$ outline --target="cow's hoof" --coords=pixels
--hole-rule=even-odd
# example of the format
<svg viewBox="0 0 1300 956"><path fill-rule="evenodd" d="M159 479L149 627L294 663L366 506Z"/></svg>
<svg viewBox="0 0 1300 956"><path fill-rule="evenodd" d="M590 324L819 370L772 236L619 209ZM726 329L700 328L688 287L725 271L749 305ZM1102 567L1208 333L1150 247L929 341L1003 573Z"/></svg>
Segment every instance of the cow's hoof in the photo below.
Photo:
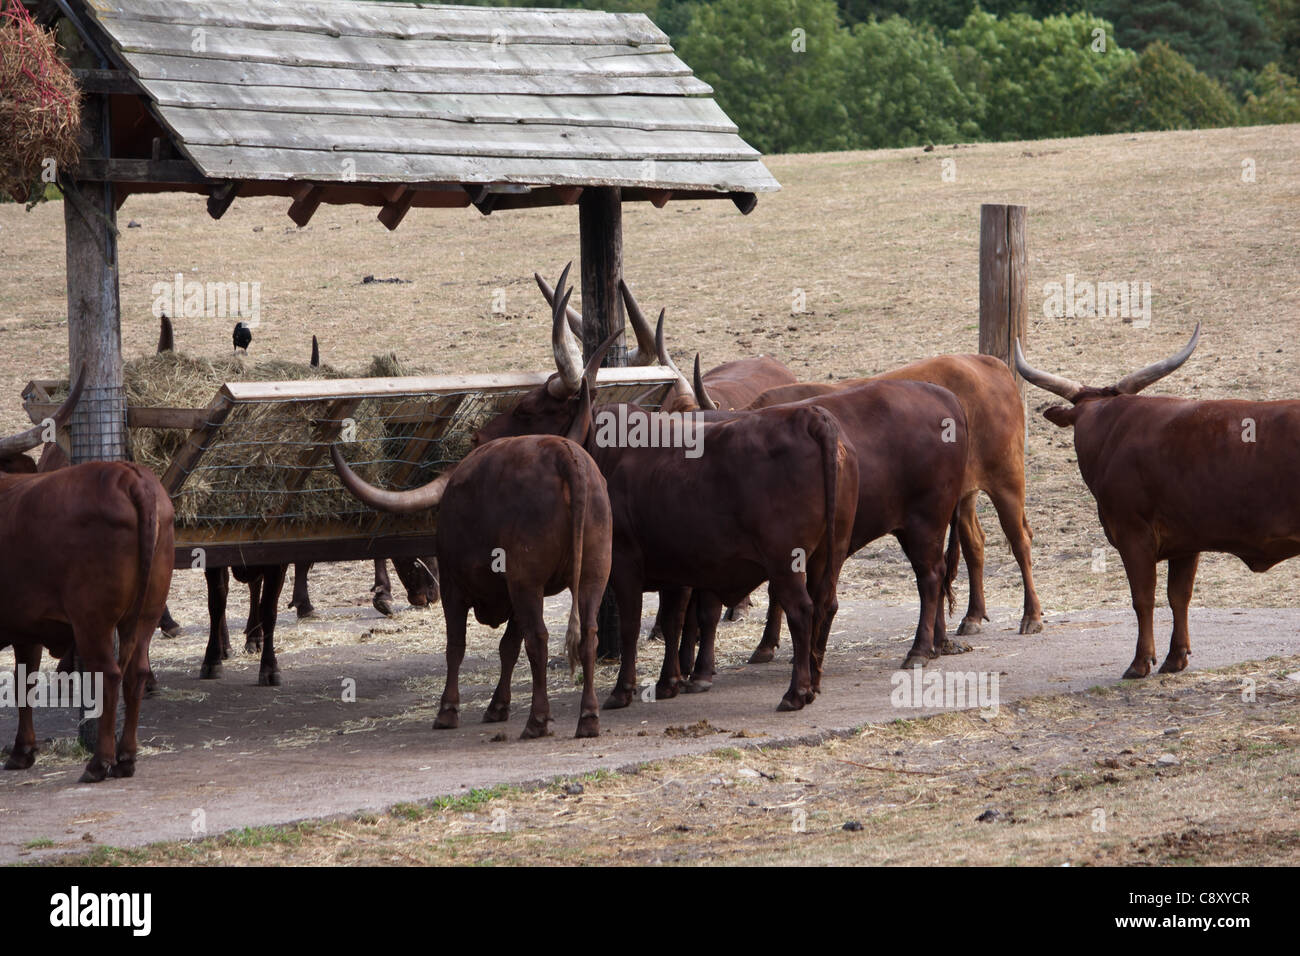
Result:
<svg viewBox="0 0 1300 956"><path fill-rule="evenodd" d="M520 735L520 739L535 739L552 735L548 729L549 718L540 720L530 717L523 730Z"/></svg>
<svg viewBox="0 0 1300 956"><path fill-rule="evenodd" d="M23 770L31 768L35 761L37 750L35 745L16 747L3 766L5 770Z"/></svg>
<svg viewBox="0 0 1300 956"><path fill-rule="evenodd" d="M604 709L620 709L628 707L631 703L634 691L631 689L619 687L612 691L606 702L602 705Z"/></svg>
<svg viewBox="0 0 1300 956"><path fill-rule="evenodd" d="M109 771L109 775L115 778L129 778L134 776L135 770L135 760L134 756L128 757L124 755L120 755L117 761Z"/></svg>
<svg viewBox="0 0 1300 956"><path fill-rule="evenodd" d="M145 683L144 691L147 698L153 698L157 696L159 687L159 682L154 674L150 671Z"/></svg>
<svg viewBox="0 0 1300 956"><path fill-rule="evenodd" d="M909 670L917 666L924 666L932 661L938 655L929 655L915 651L911 651L907 656L901 666L902 670Z"/></svg>
<svg viewBox="0 0 1300 956"><path fill-rule="evenodd" d="M575 738L591 738L598 737L600 732L599 727L599 718L597 714L585 714L580 717L575 735Z"/></svg>
<svg viewBox="0 0 1300 956"><path fill-rule="evenodd" d="M298 620L311 619L317 616L313 605L309 603L304 605L295 605Z"/></svg>
<svg viewBox="0 0 1300 956"><path fill-rule="evenodd" d="M1183 671L1188 665L1188 659L1189 655L1187 653L1177 654L1171 652L1167 657L1159 670L1160 673L1177 673Z"/></svg>
<svg viewBox="0 0 1300 956"><path fill-rule="evenodd" d="M170 626L160 628L165 638L177 638L182 632L183 628L178 624L173 622Z"/></svg>
<svg viewBox="0 0 1300 956"><path fill-rule="evenodd" d="M394 612L394 606L391 597L382 593L376 593L371 603L378 612L387 617L393 616Z"/></svg>
<svg viewBox="0 0 1300 956"><path fill-rule="evenodd" d="M1032 618L1027 616L1022 619L1019 628L1019 633L1023 635L1041 633L1043 630L1043 623L1041 618Z"/></svg>
<svg viewBox="0 0 1300 956"><path fill-rule="evenodd" d="M508 721L509 709L509 703L499 704L493 701L488 707L483 716L483 722L488 723Z"/></svg>
<svg viewBox="0 0 1300 956"><path fill-rule="evenodd" d="M945 637L939 645L939 653L942 655L954 655L966 653L971 651L972 647L969 643L958 641Z"/></svg>
<svg viewBox="0 0 1300 956"><path fill-rule="evenodd" d="M979 634L982 629L982 619L977 617L966 617L959 625L955 633L960 636Z"/></svg>
<svg viewBox="0 0 1300 956"><path fill-rule="evenodd" d="M726 609L722 620L728 622L740 622L746 620L748 607L734 607Z"/></svg>
<svg viewBox="0 0 1300 956"><path fill-rule="evenodd" d="M774 658L775 648L760 646L752 653L748 663L752 664L767 663L771 662Z"/></svg>
<svg viewBox="0 0 1300 956"><path fill-rule="evenodd" d="M96 757L91 759L81 777L79 782L84 783L95 783L103 781L108 775L111 768L107 762L103 761Z"/></svg>
<svg viewBox="0 0 1300 956"><path fill-rule="evenodd" d="M1128 668L1123 675L1123 679L1139 679L1144 678L1149 675L1154 659L1141 661L1135 660Z"/></svg>
<svg viewBox="0 0 1300 956"><path fill-rule="evenodd" d="M257 639L247 638L244 650L246 654L253 655L260 655L262 651L262 642L260 638Z"/></svg>
<svg viewBox="0 0 1300 956"><path fill-rule="evenodd" d="M263 667L259 673L259 678L258 682L259 686L281 686L282 681L278 667Z"/></svg>
<svg viewBox="0 0 1300 956"><path fill-rule="evenodd" d="M657 623L651 629L647 637L647 642L653 642L662 643L664 639L662 629Z"/></svg>
<svg viewBox="0 0 1300 956"><path fill-rule="evenodd" d="M713 680L693 679L682 685L682 692L690 694L701 693L705 693L709 691L713 685Z"/></svg>
<svg viewBox="0 0 1300 956"><path fill-rule="evenodd" d="M790 691L782 699L777 708L779 712L794 711L801 710L805 705L806 692L796 692Z"/></svg>
<svg viewBox="0 0 1300 956"><path fill-rule="evenodd" d="M202 680L218 679L221 675L223 667L221 661L207 662L205 661L201 667L200 676Z"/></svg>
<svg viewBox="0 0 1300 956"><path fill-rule="evenodd" d="M680 681L676 678L669 680L661 680L655 684L655 700L665 700L675 698L679 692L679 687Z"/></svg>
<svg viewBox="0 0 1300 956"><path fill-rule="evenodd" d="M454 708L443 708L439 713L433 725L435 729L455 729L459 727L459 720L458 709Z"/></svg>

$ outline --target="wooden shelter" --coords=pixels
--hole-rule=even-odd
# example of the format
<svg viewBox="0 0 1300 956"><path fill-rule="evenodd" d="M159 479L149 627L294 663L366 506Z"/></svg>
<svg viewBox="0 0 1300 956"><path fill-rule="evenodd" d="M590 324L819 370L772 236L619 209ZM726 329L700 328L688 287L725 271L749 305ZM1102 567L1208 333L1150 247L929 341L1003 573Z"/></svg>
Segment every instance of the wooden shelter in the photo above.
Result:
<svg viewBox="0 0 1300 956"><path fill-rule="evenodd" d="M67 236L70 366L88 366L87 388L72 424L73 461L122 457L125 445L115 211L133 192L186 191L205 193L209 215L219 219L239 196L285 196L289 218L304 226L322 202L376 205L380 222L394 230L412 207L477 207L483 214L542 205L578 206L585 350L624 326L618 284L622 269L621 203L646 200L659 208L674 199L728 198L748 214L760 193L780 187L655 24L643 15L555 9L516 9L324 0L293 4L262 0L42 0L29 4L38 22L56 26L84 92L83 158L78 169L61 171ZM615 347L606 365L625 365L626 348Z"/></svg>

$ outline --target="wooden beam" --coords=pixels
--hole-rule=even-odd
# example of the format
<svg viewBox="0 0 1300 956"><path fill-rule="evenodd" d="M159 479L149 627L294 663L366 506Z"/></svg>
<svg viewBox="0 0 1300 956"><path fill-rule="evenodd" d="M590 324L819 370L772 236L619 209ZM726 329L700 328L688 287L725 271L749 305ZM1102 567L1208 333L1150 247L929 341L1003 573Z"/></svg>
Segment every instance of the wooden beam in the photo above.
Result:
<svg viewBox="0 0 1300 956"><path fill-rule="evenodd" d="M757 204L757 196L755 193L743 192L731 192L729 196L740 212L744 215L748 215L753 211Z"/></svg>
<svg viewBox="0 0 1300 956"><path fill-rule="evenodd" d="M192 569L194 548L203 548L206 567L233 566L237 567L309 561L313 563L370 560L378 558L416 558L433 554L436 550L436 536L433 529L420 533L376 535L346 535L336 532L324 537L305 539L300 538L262 539L234 542L215 542L205 539L186 539L184 529L177 529L173 568L180 570Z"/></svg>
<svg viewBox="0 0 1300 956"><path fill-rule="evenodd" d="M203 413L204 421L201 427L194 429L161 478L162 483L171 497L175 498L192 470L204 453L235 405L225 388L218 395Z"/></svg>
<svg viewBox="0 0 1300 956"><path fill-rule="evenodd" d="M207 198L207 210L211 218L219 220L227 212L243 186L243 182L238 180L231 180L218 185L214 185Z"/></svg>
<svg viewBox="0 0 1300 956"><path fill-rule="evenodd" d="M1026 225L1026 206L983 203L981 207L979 272L980 289L979 351L999 358L1009 366L1024 397L1025 384L1016 372L1012 355L1012 343L1018 338L1024 344L1028 313Z"/></svg>
<svg viewBox="0 0 1300 956"><path fill-rule="evenodd" d="M121 94L130 95L143 95L143 91L131 74L125 71L112 69L73 69L72 71L83 93L107 95Z"/></svg>
<svg viewBox="0 0 1300 956"><path fill-rule="evenodd" d="M170 407L147 407L127 406L127 424L129 428L177 429L189 431L203 426L207 420L207 410ZM59 402L47 401L29 401L24 404L24 410L35 424L53 415L59 406Z"/></svg>
<svg viewBox="0 0 1300 956"><path fill-rule="evenodd" d="M649 190L647 193L647 198L655 208L662 208L672 199L674 194L672 190Z"/></svg>
<svg viewBox="0 0 1300 956"><path fill-rule="evenodd" d="M313 216L321 204L324 191L324 186L309 184L302 184L294 193L294 200L288 211L289 216L299 228L305 227Z"/></svg>
<svg viewBox="0 0 1300 956"><path fill-rule="evenodd" d="M77 180L92 182L162 183L177 184L204 184L210 182L187 160L180 159L168 160L105 158L101 156L87 156L82 158L74 175Z"/></svg>
<svg viewBox="0 0 1300 956"><path fill-rule="evenodd" d="M378 220L390 231L395 230L410 209L416 192L402 185L397 191L397 196L388 200L377 215Z"/></svg>
<svg viewBox="0 0 1300 956"><path fill-rule="evenodd" d="M622 274L621 189L606 186L585 189L579 201L580 251L584 361L589 360L601 343L611 335L624 329L625 319L619 284ZM598 616L598 660L617 660L621 654L617 606L611 591L607 588ZM606 354L603 366L622 367L627 366L627 351L624 339L620 338Z"/></svg>

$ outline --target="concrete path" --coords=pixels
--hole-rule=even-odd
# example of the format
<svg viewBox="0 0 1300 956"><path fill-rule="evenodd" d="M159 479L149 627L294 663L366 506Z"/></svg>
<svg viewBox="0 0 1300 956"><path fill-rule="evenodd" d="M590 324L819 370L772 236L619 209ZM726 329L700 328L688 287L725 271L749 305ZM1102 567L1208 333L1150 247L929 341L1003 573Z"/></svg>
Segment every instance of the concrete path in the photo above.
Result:
<svg viewBox="0 0 1300 956"><path fill-rule="evenodd" d="M307 649L281 654L282 688L255 687L256 665L251 659L231 660L221 681L198 681L195 667L157 669L165 694L145 704L141 727L142 752L136 778L90 786L77 784L82 764L44 756L32 770L0 773L0 863L104 845L127 846L195 836L199 822L208 836L236 828L371 810L505 783L521 784L715 749L805 740L928 711L898 709L891 704L891 680L908 644L914 609L844 601L835 632L856 635L847 648L831 643L822 696L800 713L778 713L775 706L789 683L788 639L773 664L723 668L711 692L601 713L602 736L575 741L577 689L551 695L555 737L519 741L528 703L526 663L517 669L511 719L505 724L480 724L497 668L496 654L470 654L465 663L474 683L462 685L462 727L449 732L430 729L445 668L440 654L389 654L379 643ZM1000 702L1117 683L1134 652L1135 627L1131 611L1083 611L1050 617L1044 634L1023 637L1014 633L1015 612L1000 608L969 654L943 659L941 668L998 674ZM1192 668L1206 668L1300 652L1300 609L1227 610L1192 610ZM70 711L37 713L37 739L70 737L76 729ZM657 675L661 645L643 645L639 671L643 678ZM12 741L17 721L13 710L0 710L0 740ZM1157 620L1158 652L1163 659L1170 624L1167 609ZM342 702L343 679L356 680L357 701ZM614 675L603 668L598 686L602 702ZM26 846L41 837L55 842L48 850ZM704 719L709 726L681 732Z"/></svg>

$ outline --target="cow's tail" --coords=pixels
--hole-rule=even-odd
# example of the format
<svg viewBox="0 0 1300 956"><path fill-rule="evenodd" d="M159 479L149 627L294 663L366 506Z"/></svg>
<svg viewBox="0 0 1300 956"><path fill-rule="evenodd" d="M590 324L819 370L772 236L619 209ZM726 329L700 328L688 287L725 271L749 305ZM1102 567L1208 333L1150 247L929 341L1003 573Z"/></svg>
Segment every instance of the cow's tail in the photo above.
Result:
<svg viewBox="0 0 1300 956"><path fill-rule="evenodd" d="M947 601L949 615L954 614L956 603L953 584L957 575L960 556L960 544L958 532L959 515L961 506L959 502L953 513L950 525L949 537L945 557L945 572L943 584L943 594Z"/></svg>
<svg viewBox="0 0 1300 956"><path fill-rule="evenodd" d="M157 500L149 483L136 473L130 484L128 492L137 513L137 564L139 572L139 587L131 610L126 620L127 629L121 636L128 641L133 638L143 610L152 575L152 569L159 533Z"/></svg>
<svg viewBox="0 0 1300 956"><path fill-rule="evenodd" d="M831 413L819 407L815 407L822 424L816 436L821 444L826 515L826 535L827 553L820 593L826 595L832 595L834 578L837 571L835 560L836 531L835 524L838 511L838 485L840 474L840 450L843 446L840 440L841 432L838 423Z"/></svg>
<svg viewBox="0 0 1300 956"><path fill-rule="evenodd" d="M580 659L583 638L580 617L580 591L583 559L584 527L589 504L590 490L585 470L571 448L566 445L564 450L567 454L567 478L570 490L571 540L571 607L566 632L565 644L566 658L572 675Z"/></svg>

